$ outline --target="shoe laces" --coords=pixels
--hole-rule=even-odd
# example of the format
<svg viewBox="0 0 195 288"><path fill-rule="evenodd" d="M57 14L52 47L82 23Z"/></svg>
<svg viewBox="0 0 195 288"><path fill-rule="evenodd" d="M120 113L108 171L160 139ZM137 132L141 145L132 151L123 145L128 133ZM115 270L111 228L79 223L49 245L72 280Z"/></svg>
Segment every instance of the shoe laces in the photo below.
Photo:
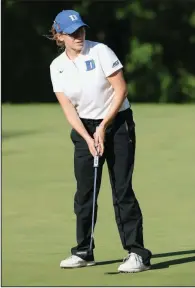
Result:
<svg viewBox="0 0 195 288"><path fill-rule="evenodd" d="M68 257L67 260L70 260L68 259L72 260L76 260L77 258L77 256L76 255L72 255Z"/></svg>
<svg viewBox="0 0 195 288"><path fill-rule="evenodd" d="M139 261L139 256L135 253L132 252L128 254L123 260L123 262L125 262L129 260L129 258L130 260L132 256L133 258L133 255L136 262L136 264L141 261Z"/></svg>
<svg viewBox="0 0 195 288"><path fill-rule="evenodd" d="M125 258L124 256L123 262L125 262L130 258L130 254L128 254Z"/></svg>

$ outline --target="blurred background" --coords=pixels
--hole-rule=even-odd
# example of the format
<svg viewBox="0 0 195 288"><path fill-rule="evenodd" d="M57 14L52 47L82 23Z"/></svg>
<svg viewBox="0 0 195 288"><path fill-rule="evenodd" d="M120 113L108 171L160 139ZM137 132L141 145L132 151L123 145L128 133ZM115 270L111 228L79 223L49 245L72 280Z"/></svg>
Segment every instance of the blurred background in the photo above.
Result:
<svg viewBox="0 0 195 288"><path fill-rule="evenodd" d="M90 27L87 31L87 39L105 43L113 49L124 65L125 77L128 83L130 102L161 102L182 103L195 101L195 63L194 59L195 45L195 1L184 0L176 1L171 0L165 1L150 0L118 1L90 1L86 0L80 1L27 1L7 0L2 3L2 77L2 102L17 103L42 102L56 102L56 98L52 90L49 72L49 66L53 59L60 53L54 42L47 39L44 35L48 35L55 17L57 13L64 9L77 9Z"/></svg>

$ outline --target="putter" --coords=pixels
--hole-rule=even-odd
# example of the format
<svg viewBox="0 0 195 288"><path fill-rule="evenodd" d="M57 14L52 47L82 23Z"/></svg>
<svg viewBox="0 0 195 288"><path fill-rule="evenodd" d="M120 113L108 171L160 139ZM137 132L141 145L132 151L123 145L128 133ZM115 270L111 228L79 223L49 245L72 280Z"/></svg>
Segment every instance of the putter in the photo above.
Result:
<svg viewBox="0 0 195 288"><path fill-rule="evenodd" d="M97 154L94 158L94 165L93 163L94 171L94 185L93 196L93 200L92 217L92 224L91 237L89 251L93 252L92 251L92 248L94 236L94 225L95 211L96 195L97 179L97 172L99 165L99 154L97 150L97 146L96 148Z"/></svg>

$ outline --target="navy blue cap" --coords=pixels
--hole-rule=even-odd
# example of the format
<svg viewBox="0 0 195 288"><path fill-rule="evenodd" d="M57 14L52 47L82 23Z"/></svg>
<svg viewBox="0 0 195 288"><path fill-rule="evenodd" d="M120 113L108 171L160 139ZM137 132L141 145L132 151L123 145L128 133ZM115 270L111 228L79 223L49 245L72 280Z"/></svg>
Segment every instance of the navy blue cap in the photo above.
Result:
<svg viewBox="0 0 195 288"><path fill-rule="evenodd" d="M79 13L73 10L64 10L58 14L55 19L54 24L53 26L57 33L62 33L71 34L75 32L78 29L83 26L89 26L83 22Z"/></svg>

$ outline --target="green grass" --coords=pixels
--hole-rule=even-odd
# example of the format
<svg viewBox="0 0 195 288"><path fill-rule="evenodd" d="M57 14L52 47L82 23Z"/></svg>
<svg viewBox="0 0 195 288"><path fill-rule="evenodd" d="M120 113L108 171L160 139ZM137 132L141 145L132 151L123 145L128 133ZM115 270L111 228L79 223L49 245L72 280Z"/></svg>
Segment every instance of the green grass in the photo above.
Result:
<svg viewBox="0 0 195 288"><path fill-rule="evenodd" d="M69 255L70 249L75 244L75 216L73 212L73 198L75 190L75 184L73 172L73 147L69 137L70 129L64 117L59 105L3 105L2 112L2 257L2 286L9 286L182 286L195 285L195 232L194 215L195 192L195 106L191 105L133 105L134 116L137 124L137 154L134 178L134 188L144 215L144 228L145 244L154 254L152 261L154 270L136 274L116 274L119 262L72 270L61 270L59 266L60 260ZM99 198L99 209L98 220L95 232L96 248L95 252L96 262L119 260L127 254L122 248L114 218L109 180L106 166L105 165L102 185Z"/></svg>

